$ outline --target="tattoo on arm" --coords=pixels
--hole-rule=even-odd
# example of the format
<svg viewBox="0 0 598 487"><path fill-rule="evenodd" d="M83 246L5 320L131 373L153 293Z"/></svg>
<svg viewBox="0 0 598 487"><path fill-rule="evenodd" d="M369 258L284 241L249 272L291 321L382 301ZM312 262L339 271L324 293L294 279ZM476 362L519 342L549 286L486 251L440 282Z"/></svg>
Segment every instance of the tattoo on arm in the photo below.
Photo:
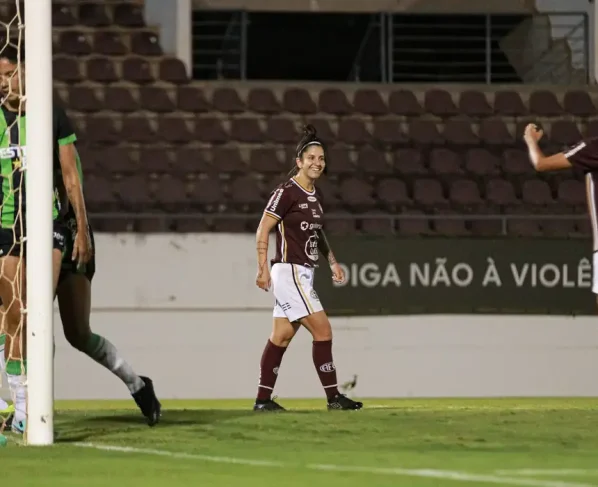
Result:
<svg viewBox="0 0 598 487"><path fill-rule="evenodd" d="M331 266L337 263L336 259L332 251L329 243L325 234L323 230L319 230L319 249L327 260Z"/></svg>
<svg viewBox="0 0 598 487"><path fill-rule="evenodd" d="M257 247L258 267L258 272L261 277L263 272L267 265L268 245L267 235L265 241L263 238L259 229L258 228L257 238L257 242L256 249Z"/></svg>

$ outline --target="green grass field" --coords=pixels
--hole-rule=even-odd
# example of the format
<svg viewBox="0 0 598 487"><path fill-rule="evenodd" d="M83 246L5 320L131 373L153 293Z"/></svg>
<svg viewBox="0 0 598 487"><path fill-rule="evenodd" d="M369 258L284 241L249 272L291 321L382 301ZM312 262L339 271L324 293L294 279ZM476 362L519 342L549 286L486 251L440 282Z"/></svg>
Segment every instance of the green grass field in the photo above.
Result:
<svg viewBox="0 0 598 487"><path fill-rule="evenodd" d="M515 485L545 487L598 486L598 399L412 400L368 399L364 410L356 412L326 412L323 400L281 401L291 411L275 414L263 414L250 412L252 401L165 401L162 421L156 428L147 428L130 402L58 402L56 421L57 443L53 448L20 447L9 433L9 446L0 449L1 484L21 487L30 486L110 486L178 487L185 486L242 487L246 486L311 487L336 485L368 487L403 486Z"/></svg>

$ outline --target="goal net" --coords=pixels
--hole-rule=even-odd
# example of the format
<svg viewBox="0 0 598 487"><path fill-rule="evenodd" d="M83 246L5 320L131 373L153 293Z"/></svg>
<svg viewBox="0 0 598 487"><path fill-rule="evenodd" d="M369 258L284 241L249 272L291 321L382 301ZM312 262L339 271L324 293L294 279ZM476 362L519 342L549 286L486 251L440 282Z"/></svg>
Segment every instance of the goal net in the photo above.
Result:
<svg viewBox="0 0 598 487"><path fill-rule="evenodd" d="M1 179L0 222L0 256L13 255L10 263L4 257L0 264L0 299L2 303L0 310L0 365L2 369L0 376L0 432L6 429L12 419L15 406L18 402L17 396L25 394L25 372L26 368L24 334L25 305L24 300L24 281L25 223L24 219L25 189L25 125L23 121L23 102L24 72L21 59L24 45L23 7L18 0L0 2L1 21L0 26L0 72L2 112L0 116L0 167Z"/></svg>

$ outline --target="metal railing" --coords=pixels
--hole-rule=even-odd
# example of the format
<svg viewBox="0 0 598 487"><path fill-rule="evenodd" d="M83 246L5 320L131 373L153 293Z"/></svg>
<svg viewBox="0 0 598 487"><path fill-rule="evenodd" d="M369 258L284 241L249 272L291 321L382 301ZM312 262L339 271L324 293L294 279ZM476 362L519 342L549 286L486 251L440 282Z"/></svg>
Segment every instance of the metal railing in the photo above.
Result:
<svg viewBox="0 0 598 487"><path fill-rule="evenodd" d="M351 220L358 222L378 220L388 222L390 233L399 233L399 223L407 221L423 221L427 222L452 221L460 221L465 223L484 222L496 222L500 224L500 230L494 234L508 236L512 234L509 224L513 222L529 221L536 222L563 222L574 223L585 222L589 219L587 214L440 214L426 215L405 213L401 214L389 214L365 213L361 214L329 213L325 216L327 220ZM166 227L168 223L184 220L198 220L207 222L240 220L257 224L261 217L262 213L202 213L198 212L178 213L148 212L138 213L90 213L91 222L118 221L127 221L133 227L136 222L151 220L161 222Z"/></svg>
<svg viewBox="0 0 598 487"><path fill-rule="evenodd" d="M499 83L512 82L537 83L544 82L564 84L588 81L590 71L588 18L586 14L561 12L553 14L523 15L487 14L453 15L372 13L369 26L360 45L352 55L355 61L347 75L348 81L360 81L362 69L365 65L371 70L372 58L367 55L372 49L379 50L377 72L381 73L381 82L454 82ZM193 48L195 63L201 65L201 69L215 72L228 71L229 79L247 80L248 33L251 20L260 12L239 12L234 16L230 10L231 24L223 23L221 37L226 39L232 25L239 40L236 45L224 44L219 53L213 53L208 44L202 45L201 26L206 27L206 20L196 22ZM343 43L339 41L338 49L343 49ZM234 66L222 66L223 61ZM274 61L266 56L264 62ZM239 61L230 62L231 56ZM281 72L279 79L286 79ZM210 69L209 63L217 64Z"/></svg>

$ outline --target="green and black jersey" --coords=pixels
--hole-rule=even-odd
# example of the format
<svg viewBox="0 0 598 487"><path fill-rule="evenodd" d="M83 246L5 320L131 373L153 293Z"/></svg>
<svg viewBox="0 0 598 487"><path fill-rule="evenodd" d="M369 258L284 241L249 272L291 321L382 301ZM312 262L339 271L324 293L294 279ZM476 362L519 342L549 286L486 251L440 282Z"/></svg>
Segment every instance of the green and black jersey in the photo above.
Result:
<svg viewBox="0 0 598 487"><path fill-rule="evenodd" d="M18 114L1 106L0 129L0 173L2 177L1 191L0 228L14 228L20 219L23 223L26 216L25 194L26 188L25 181L26 149L27 145L26 122L26 113ZM76 142L76 136L69 120L65 112L61 107L54 106L53 113L53 162L55 178L60 172L59 146ZM60 202L55 190L53 205L53 219L59 218ZM79 172L81 177L81 169L79 163Z"/></svg>

